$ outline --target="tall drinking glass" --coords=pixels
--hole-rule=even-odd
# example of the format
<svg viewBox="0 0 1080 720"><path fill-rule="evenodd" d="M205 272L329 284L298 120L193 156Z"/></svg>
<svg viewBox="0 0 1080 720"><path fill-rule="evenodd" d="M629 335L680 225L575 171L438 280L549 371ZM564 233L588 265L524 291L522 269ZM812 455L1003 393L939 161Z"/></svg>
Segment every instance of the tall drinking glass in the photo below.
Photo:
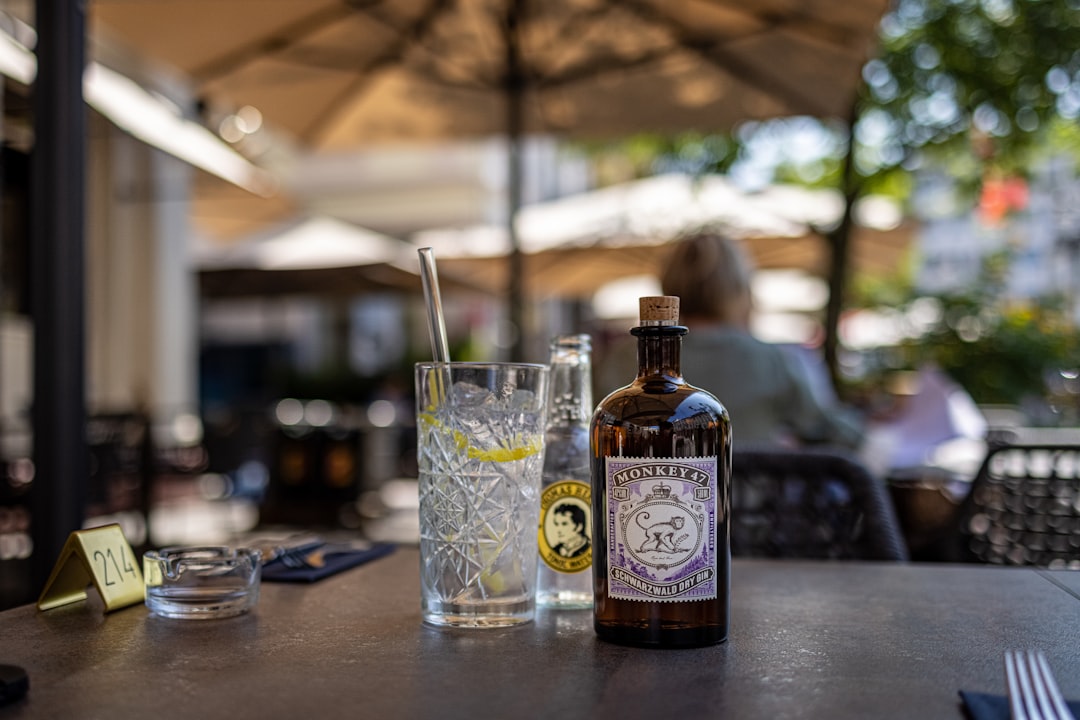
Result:
<svg viewBox="0 0 1080 720"><path fill-rule="evenodd" d="M421 584L423 621L431 625L463 627L499 627L529 622L534 615L540 485L543 463L547 366L534 364L449 362L416 364L418 456L419 466Z"/></svg>

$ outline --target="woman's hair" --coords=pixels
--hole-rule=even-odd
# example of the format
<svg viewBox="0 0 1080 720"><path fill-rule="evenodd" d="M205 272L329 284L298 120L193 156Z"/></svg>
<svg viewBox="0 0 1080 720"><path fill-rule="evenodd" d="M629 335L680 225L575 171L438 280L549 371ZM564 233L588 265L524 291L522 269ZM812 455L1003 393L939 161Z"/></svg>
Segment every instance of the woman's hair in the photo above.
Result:
<svg viewBox="0 0 1080 720"><path fill-rule="evenodd" d="M750 281L753 270L752 264L739 245L716 230L703 230L681 237L669 255L661 276L662 293L680 297L680 314L686 317L712 318L727 324L744 324L747 320L750 308Z"/></svg>

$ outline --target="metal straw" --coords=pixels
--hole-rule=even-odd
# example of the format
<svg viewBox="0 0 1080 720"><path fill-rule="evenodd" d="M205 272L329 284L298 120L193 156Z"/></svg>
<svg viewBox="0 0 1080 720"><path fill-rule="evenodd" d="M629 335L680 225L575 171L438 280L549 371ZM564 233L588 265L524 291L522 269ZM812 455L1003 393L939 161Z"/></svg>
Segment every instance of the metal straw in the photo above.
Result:
<svg viewBox="0 0 1080 720"><path fill-rule="evenodd" d="M449 350L434 255L431 247L426 247L418 250L420 262L422 284L427 306L429 333L435 362L450 362Z"/></svg>

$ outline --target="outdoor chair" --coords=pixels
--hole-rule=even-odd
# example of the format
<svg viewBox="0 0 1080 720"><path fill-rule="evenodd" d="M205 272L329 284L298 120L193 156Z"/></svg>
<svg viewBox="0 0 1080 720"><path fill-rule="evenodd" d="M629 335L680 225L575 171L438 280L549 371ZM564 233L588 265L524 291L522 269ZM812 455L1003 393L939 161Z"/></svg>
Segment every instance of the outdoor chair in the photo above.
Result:
<svg viewBox="0 0 1080 720"><path fill-rule="evenodd" d="M951 560L994 564L1080 569L1080 445L1008 445L990 448L958 513L957 544Z"/></svg>
<svg viewBox="0 0 1080 720"><path fill-rule="evenodd" d="M824 449L795 450L745 448L734 450L732 466L732 550L734 556L755 557L907 561L908 553L891 499L882 481L874 477L856 460L843 452Z"/></svg>

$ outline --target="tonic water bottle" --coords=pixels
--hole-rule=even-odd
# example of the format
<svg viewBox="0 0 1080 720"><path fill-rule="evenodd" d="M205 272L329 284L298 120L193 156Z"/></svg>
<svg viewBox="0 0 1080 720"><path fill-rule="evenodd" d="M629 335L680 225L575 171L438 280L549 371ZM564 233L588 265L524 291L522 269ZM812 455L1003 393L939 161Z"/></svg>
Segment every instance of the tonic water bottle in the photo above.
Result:
<svg viewBox="0 0 1080 720"><path fill-rule="evenodd" d="M540 559L538 565L537 606L555 608L591 608L593 604L592 557L592 508L590 475L589 420L592 412L591 373L591 339L587 334L557 336L551 343L547 425L545 439L545 458L542 481L540 522L538 532Z"/></svg>

